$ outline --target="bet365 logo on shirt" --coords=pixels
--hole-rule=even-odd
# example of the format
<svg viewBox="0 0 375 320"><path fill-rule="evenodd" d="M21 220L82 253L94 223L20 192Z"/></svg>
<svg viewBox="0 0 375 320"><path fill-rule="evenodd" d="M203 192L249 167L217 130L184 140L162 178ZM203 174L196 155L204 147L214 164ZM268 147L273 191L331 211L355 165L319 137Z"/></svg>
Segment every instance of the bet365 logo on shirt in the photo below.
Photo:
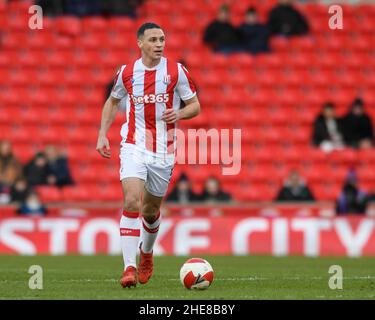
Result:
<svg viewBox="0 0 375 320"><path fill-rule="evenodd" d="M130 98L133 100L134 104L156 103L165 103L169 101L169 94L167 93L164 93L160 94L156 94L158 95L152 94L150 94L142 96L138 96L130 95Z"/></svg>

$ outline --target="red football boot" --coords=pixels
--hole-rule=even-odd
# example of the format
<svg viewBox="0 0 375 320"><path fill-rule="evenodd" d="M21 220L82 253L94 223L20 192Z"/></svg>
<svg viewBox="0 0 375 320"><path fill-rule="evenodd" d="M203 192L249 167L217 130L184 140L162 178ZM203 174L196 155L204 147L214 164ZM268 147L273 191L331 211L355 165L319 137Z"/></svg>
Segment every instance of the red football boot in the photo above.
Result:
<svg viewBox="0 0 375 320"><path fill-rule="evenodd" d="M140 261L138 267L138 281L142 284L146 284L152 275L153 271L153 252L149 253L144 253L141 249L141 245L140 248Z"/></svg>
<svg viewBox="0 0 375 320"><path fill-rule="evenodd" d="M137 271L135 267L131 266L130 266L126 268L126 269L123 273L123 275L120 282L122 287L125 288L125 287L129 287L129 288L133 286L135 287L137 283Z"/></svg>

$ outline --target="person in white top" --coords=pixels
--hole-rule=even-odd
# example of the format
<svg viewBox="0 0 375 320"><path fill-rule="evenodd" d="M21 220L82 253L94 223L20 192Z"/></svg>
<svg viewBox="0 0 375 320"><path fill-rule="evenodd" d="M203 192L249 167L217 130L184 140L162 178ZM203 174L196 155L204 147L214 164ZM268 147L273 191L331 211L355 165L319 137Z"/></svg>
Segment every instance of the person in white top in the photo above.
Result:
<svg viewBox="0 0 375 320"><path fill-rule="evenodd" d="M145 23L137 31L138 45L141 51L141 58L128 64L122 66L116 74L112 91L103 108L96 150L105 158L111 158L111 153L107 133L114 119L119 107L119 103L122 99L126 99L126 121L121 130L122 141L120 155L121 164L120 169L120 175L124 196L124 208L120 223L121 243L124 261L124 271L120 282L123 287L136 286L138 281L142 284L147 283L153 272L153 248L157 235L160 223L160 205L167 190L174 166L174 159L176 144L175 137L176 123L180 120L193 118L200 113L200 105L196 92L195 86L186 68L180 64L163 57L163 53L165 45L165 36L163 30L157 25L153 23ZM140 261L138 267L135 262L139 243ZM180 109L181 100L185 102L185 107ZM141 216L142 226L140 226L139 212Z"/></svg>

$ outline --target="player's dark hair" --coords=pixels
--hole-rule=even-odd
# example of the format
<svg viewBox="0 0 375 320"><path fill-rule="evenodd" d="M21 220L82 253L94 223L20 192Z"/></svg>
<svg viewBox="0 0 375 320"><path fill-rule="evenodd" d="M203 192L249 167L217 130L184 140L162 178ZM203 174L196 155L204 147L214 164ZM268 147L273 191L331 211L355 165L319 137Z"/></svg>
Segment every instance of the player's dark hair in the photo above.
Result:
<svg viewBox="0 0 375 320"><path fill-rule="evenodd" d="M138 39L143 36L145 31L149 29L160 29L162 28L158 25L152 22L148 22L143 24L139 27L139 28L137 32L137 37Z"/></svg>

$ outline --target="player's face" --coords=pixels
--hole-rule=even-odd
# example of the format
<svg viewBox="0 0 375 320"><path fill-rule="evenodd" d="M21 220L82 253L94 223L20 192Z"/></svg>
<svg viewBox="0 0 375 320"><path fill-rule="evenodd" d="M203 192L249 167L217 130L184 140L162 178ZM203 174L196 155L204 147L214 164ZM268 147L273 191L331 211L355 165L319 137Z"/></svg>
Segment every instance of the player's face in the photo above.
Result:
<svg viewBox="0 0 375 320"><path fill-rule="evenodd" d="M155 29L157 28L153 29L149 29L145 31L143 36L140 40L139 38L138 44L143 54L154 60L160 59L162 57L165 45L165 37L164 32L160 29Z"/></svg>

